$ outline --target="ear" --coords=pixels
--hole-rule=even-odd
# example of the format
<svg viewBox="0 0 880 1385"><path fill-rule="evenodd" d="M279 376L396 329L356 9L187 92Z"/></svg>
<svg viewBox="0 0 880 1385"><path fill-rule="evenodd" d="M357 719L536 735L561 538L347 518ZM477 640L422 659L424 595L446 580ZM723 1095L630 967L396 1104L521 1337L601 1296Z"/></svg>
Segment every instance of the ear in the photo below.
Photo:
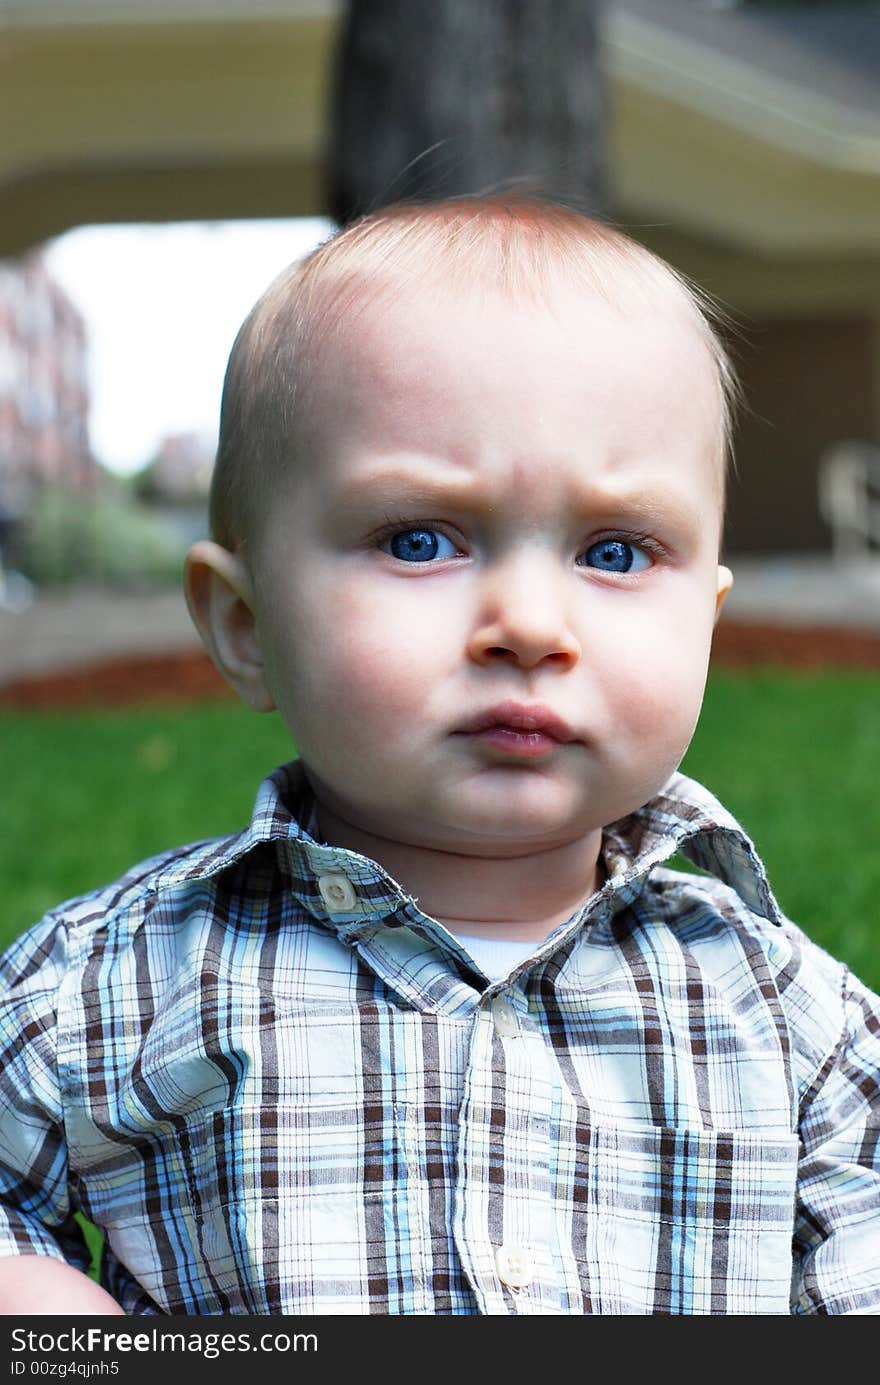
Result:
<svg viewBox="0 0 880 1385"><path fill-rule="evenodd" d="M272 711L275 704L266 682L262 651L255 622L253 590L249 574L241 557L212 541L204 540L193 544L186 556L184 570L184 587L189 611L215 666L242 699L257 711Z"/></svg>
<svg viewBox="0 0 880 1385"><path fill-rule="evenodd" d="M733 575L729 568L719 565L718 569L716 601L715 608L715 624L720 616L723 604L733 584Z"/></svg>

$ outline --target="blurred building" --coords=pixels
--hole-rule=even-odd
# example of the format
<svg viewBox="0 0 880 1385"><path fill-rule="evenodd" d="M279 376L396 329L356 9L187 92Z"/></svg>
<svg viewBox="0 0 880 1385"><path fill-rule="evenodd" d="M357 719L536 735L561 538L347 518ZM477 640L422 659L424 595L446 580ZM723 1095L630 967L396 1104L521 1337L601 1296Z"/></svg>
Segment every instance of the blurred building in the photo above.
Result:
<svg viewBox="0 0 880 1385"><path fill-rule="evenodd" d="M161 439L156 455L135 479L135 494L161 516L168 532L183 547L208 534L208 500L215 453L215 439L207 439L194 431L167 435Z"/></svg>
<svg viewBox="0 0 880 1385"><path fill-rule="evenodd" d="M8 526L26 512L37 487L57 484L73 490L93 487L99 472L90 450L88 430L89 400L86 329L81 315L49 273L41 255L35 252L0 263L0 525Z"/></svg>
<svg viewBox="0 0 880 1385"><path fill-rule="evenodd" d="M165 435L161 440L156 455L138 479L138 490L144 499L167 505L195 505L204 507L209 493L215 450L212 442L192 431Z"/></svg>

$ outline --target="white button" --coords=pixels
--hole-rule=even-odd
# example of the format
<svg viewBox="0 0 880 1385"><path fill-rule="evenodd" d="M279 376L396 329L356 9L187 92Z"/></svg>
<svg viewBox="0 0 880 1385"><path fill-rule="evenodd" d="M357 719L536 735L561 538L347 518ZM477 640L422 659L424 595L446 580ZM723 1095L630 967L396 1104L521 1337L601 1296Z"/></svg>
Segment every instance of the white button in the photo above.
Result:
<svg viewBox="0 0 880 1385"><path fill-rule="evenodd" d="M492 1004L492 1014L496 1032L502 1037L515 1037L519 1032L519 1022L516 1011L512 1004L502 997L496 997Z"/></svg>
<svg viewBox="0 0 880 1385"><path fill-rule="evenodd" d="M496 1253L496 1260L498 1275L502 1282L512 1288L522 1288L527 1286L533 1278L533 1267L530 1255L524 1248L516 1246L501 1246Z"/></svg>
<svg viewBox="0 0 880 1385"><path fill-rule="evenodd" d="M354 909L357 904L357 896L350 880L342 874L332 873L318 877L317 883L319 891L328 910L342 912Z"/></svg>

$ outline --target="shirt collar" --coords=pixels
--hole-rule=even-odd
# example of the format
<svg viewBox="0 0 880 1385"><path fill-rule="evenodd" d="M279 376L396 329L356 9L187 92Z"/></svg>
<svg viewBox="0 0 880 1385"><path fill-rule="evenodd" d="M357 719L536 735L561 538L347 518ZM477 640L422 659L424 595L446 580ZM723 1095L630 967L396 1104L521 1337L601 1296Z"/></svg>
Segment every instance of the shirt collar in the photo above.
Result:
<svg viewBox="0 0 880 1385"><path fill-rule="evenodd" d="M677 853L732 888L751 911L779 925L784 918L770 888L766 871L752 841L731 813L700 783L676 772L649 803L605 829L603 840L604 854L609 873L609 883L645 877L651 869Z"/></svg>
<svg viewBox="0 0 880 1385"><path fill-rule="evenodd" d="M259 849L274 846L276 858L291 891L311 914L331 927L342 937L353 940L379 925L392 926L424 920L416 900L372 859L344 848L318 842L315 802L301 762L291 761L277 769L260 785L250 826L237 836L207 844L200 852L172 865L163 883L180 883L212 877L238 864ZM649 803L605 829L602 846L608 877L595 899L597 906L621 908L639 895L651 870L678 853L735 890L750 910L777 924L783 919L753 843L734 818L712 794L696 781L676 772Z"/></svg>

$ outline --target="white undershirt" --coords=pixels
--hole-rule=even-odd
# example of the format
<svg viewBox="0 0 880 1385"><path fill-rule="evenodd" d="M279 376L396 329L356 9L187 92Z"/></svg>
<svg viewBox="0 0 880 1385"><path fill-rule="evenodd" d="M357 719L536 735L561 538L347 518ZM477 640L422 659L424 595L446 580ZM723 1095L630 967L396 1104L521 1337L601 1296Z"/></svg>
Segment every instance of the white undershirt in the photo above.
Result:
<svg viewBox="0 0 880 1385"><path fill-rule="evenodd" d="M487 977L494 981L508 974L520 961L524 960L537 950L543 940L532 940L528 941L456 935L457 939L464 947Z"/></svg>

